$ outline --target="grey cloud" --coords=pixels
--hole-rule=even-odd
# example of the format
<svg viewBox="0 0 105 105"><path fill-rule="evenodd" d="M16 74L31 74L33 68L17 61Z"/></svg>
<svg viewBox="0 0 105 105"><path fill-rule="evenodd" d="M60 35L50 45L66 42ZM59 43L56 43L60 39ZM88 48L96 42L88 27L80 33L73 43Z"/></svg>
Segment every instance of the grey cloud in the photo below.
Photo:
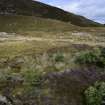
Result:
<svg viewBox="0 0 105 105"><path fill-rule="evenodd" d="M77 14L85 16L91 19L102 23L105 22L105 0L96 0L98 1L94 0L86 0L88 1L84 0L78 0L80 1L77 0L77 1L67 4L68 5L64 4L66 5L62 7L65 9L65 10L73 12Z"/></svg>

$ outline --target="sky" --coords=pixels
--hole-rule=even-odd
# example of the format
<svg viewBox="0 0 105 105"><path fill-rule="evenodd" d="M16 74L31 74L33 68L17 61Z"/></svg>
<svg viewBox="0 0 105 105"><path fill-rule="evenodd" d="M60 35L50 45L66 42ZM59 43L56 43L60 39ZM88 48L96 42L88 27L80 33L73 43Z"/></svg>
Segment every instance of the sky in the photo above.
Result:
<svg viewBox="0 0 105 105"><path fill-rule="evenodd" d="M51 4L50 5L58 7L70 12L72 12L76 14L81 15L93 20L101 23L105 23L105 0L40 0L38 1L43 2L47 4Z"/></svg>

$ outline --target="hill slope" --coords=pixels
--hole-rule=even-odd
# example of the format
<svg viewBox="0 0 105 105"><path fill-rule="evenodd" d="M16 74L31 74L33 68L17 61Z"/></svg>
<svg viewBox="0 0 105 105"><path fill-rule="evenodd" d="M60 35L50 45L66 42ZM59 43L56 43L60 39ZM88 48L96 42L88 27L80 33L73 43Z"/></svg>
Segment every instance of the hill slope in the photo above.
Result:
<svg viewBox="0 0 105 105"><path fill-rule="evenodd" d="M61 31L63 32L72 30L76 30L78 27L71 24L67 24L67 23L56 20L48 19L41 18L32 16L28 16L12 15L5 15L7 16L1 15L0 18L0 31L3 32L17 32L15 33L19 32L23 33L27 31L32 31L30 32L35 31L50 32L61 32Z"/></svg>
<svg viewBox="0 0 105 105"><path fill-rule="evenodd" d="M82 16L77 15L70 13L58 8L47 5L40 2L29 0L0 0L0 14L11 14L22 15L35 16L44 18L48 18L52 19L59 20L67 22L71 22L69 23L80 26L103 26L103 25L90 20Z"/></svg>

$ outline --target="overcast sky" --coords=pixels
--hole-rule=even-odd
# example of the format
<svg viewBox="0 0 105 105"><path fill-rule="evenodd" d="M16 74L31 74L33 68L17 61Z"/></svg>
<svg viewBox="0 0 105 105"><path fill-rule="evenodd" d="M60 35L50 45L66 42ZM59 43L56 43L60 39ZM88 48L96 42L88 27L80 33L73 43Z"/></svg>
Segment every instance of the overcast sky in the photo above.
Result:
<svg viewBox="0 0 105 105"><path fill-rule="evenodd" d="M65 10L68 11L81 15L82 15L93 20L98 22L105 23L105 0L38 0L40 1L51 5L56 6Z"/></svg>

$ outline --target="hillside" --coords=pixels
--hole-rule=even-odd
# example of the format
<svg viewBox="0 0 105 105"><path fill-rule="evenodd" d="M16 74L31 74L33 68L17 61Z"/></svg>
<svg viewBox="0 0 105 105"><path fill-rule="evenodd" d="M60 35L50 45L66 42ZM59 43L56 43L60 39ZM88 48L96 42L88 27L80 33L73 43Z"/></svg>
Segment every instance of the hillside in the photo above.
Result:
<svg viewBox="0 0 105 105"><path fill-rule="evenodd" d="M67 23L56 20L48 19L41 18L32 16L28 16L12 15L1 15L0 18L0 31L3 32L21 32L23 33L27 31L44 31L49 32L47 31L51 32L49 31L54 32L59 32L64 31L62 32L66 31L75 30L75 28L79 28L71 24L67 24Z"/></svg>
<svg viewBox="0 0 105 105"><path fill-rule="evenodd" d="M0 0L0 14L9 14L22 15L35 16L45 18L47 18L59 20L66 22L68 22L75 25L82 26L86 26L84 27L89 26L87 27L92 26L104 26L101 24L97 23L82 16L76 15L72 13L67 12L61 9L47 5L40 2L29 0Z"/></svg>
<svg viewBox="0 0 105 105"><path fill-rule="evenodd" d="M96 23L81 16L75 15L62 10L58 8L54 7L38 2L30 0L0 0L0 105L105 105L105 27L97 27L103 25Z"/></svg>

